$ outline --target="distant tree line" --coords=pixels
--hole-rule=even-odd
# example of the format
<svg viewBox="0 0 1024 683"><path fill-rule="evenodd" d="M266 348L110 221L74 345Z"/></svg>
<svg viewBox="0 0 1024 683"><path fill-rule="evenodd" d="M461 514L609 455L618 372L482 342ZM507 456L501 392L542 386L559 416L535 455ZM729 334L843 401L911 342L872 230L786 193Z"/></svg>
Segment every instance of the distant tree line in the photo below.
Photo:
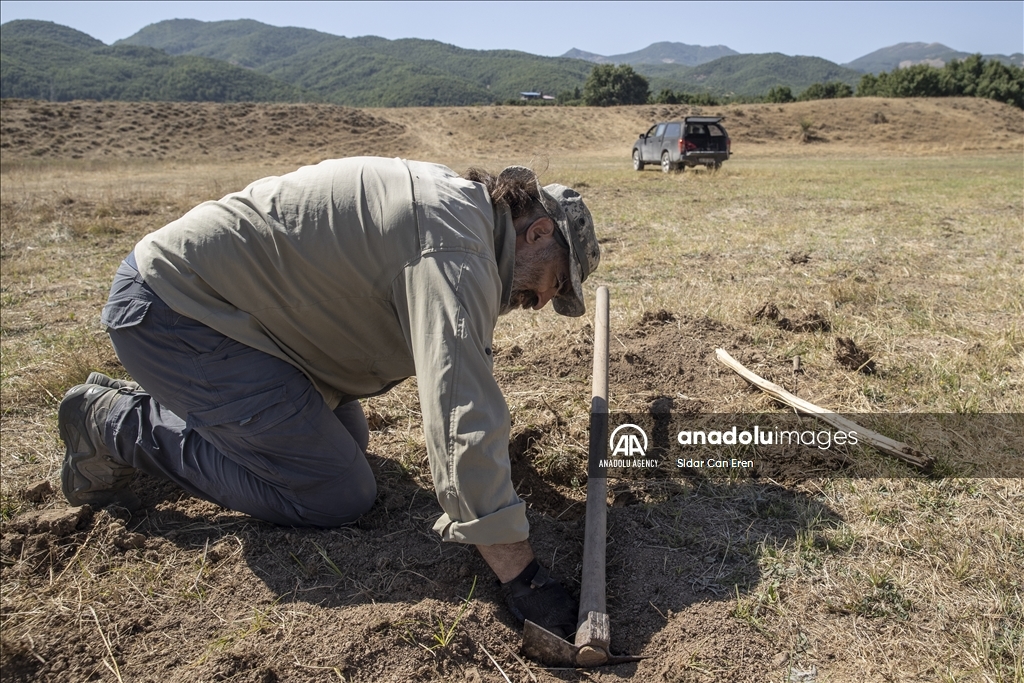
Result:
<svg viewBox="0 0 1024 683"><path fill-rule="evenodd" d="M875 75L866 73L860 80L855 91L849 84L838 81L813 84L795 96L789 86L775 86L760 98L717 97L709 93L676 92L670 89L663 89L655 95L651 93L648 79L628 65L601 64L594 67L582 88L559 93L556 104L572 106L608 106L646 104L682 104L704 106L716 106L726 102L763 102L774 103L871 96L896 98L913 97L984 97L1024 108L1024 68L973 55L961 61L953 59L942 68L921 64Z"/></svg>
<svg viewBox="0 0 1024 683"><path fill-rule="evenodd" d="M952 60L940 69L922 64L875 75L867 74L862 77L857 87L857 96L900 97L941 97L960 96L988 98L1024 108L1024 67L1018 67L993 60L985 60L978 53L963 60Z"/></svg>

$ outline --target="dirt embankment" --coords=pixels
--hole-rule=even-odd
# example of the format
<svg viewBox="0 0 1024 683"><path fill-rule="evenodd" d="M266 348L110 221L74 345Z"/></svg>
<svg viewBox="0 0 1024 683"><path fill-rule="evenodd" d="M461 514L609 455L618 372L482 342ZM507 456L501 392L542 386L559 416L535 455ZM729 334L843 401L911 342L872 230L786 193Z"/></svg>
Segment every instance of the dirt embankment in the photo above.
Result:
<svg viewBox="0 0 1024 683"><path fill-rule="evenodd" d="M22 100L4 100L1 108L0 147L5 158L74 159L167 159L209 162L304 157L310 160L335 156L388 153L405 134L404 126L363 110L330 105L226 104L166 102L91 102L50 103Z"/></svg>
<svg viewBox="0 0 1024 683"><path fill-rule="evenodd" d="M856 151L863 154L908 153L933 154L986 151L1024 151L1024 111L989 100L970 98L902 99L849 98L777 105L771 104L730 105L721 107L643 106L608 108L542 107L485 107L385 109L363 110L323 104L222 104L162 102L84 102L54 103L18 100L4 100L0 112L0 149L6 159L56 158L105 159L165 159L199 161L284 158L302 163L333 157L366 154L415 157L494 157L527 153L627 154L630 143L653 122L696 114L724 114L736 154L762 156L784 150L813 154Z"/></svg>

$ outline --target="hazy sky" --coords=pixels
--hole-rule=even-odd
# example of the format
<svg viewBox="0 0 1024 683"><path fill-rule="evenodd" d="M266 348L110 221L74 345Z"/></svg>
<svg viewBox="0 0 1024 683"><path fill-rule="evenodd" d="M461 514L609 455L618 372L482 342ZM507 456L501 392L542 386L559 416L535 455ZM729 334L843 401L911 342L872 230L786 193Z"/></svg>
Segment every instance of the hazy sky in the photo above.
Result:
<svg viewBox="0 0 1024 683"><path fill-rule="evenodd" d="M436 40L471 49L514 49L555 57L574 47L603 55L633 52L659 40L701 45L724 45L743 53L781 52L785 54L819 56L841 64L883 47L902 42L938 42L958 50L988 54L1024 52L1024 2L1011 2L412 2L44 2L0 1L0 22L18 19L44 19L76 28L108 44L129 36L148 24L171 18L192 18L207 21L247 18L278 26L299 26L345 36L376 35L391 39L411 37Z"/></svg>

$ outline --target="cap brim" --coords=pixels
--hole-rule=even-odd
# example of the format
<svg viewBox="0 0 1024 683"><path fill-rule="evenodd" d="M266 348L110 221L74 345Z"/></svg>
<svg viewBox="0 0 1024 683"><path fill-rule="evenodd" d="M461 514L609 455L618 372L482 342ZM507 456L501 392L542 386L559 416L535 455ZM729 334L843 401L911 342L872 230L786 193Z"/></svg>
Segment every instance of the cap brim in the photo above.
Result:
<svg viewBox="0 0 1024 683"><path fill-rule="evenodd" d="M583 297L582 284L578 264L575 258L570 253L570 277L574 293L552 298L552 304L556 312L561 315L571 317L579 317L585 314L586 310L585 303ZM570 250L572 249L570 241Z"/></svg>
<svg viewBox="0 0 1024 683"><path fill-rule="evenodd" d="M557 314L569 317L579 317L585 314L586 310L582 287L582 280L578 258L575 249L573 237L569 232L566 216L559 202L549 193L542 188L538 186L546 211L554 221L564 238L569 250L570 278L573 290L571 294L554 297L551 302Z"/></svg>

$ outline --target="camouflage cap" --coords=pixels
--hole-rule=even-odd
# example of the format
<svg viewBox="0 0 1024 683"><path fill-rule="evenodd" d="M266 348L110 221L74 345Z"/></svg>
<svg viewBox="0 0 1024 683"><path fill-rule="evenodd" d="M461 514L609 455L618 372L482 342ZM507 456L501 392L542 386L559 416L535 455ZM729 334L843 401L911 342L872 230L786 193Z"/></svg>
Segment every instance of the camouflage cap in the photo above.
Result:
<svg viewBox="0 0 1024 683"><path fill-rule="evenodd" d="M572 293L555 297L552 301L555 311L562 315L573 317L582 316L586 310L582 287L582 283L597 269L600 259L600 250L596 236L593 219L580 194L574 190L559 184L551 184L541 188L540 194L545 210L556 223L569 248L570 254L570 274L573 289Z"/></svg>

